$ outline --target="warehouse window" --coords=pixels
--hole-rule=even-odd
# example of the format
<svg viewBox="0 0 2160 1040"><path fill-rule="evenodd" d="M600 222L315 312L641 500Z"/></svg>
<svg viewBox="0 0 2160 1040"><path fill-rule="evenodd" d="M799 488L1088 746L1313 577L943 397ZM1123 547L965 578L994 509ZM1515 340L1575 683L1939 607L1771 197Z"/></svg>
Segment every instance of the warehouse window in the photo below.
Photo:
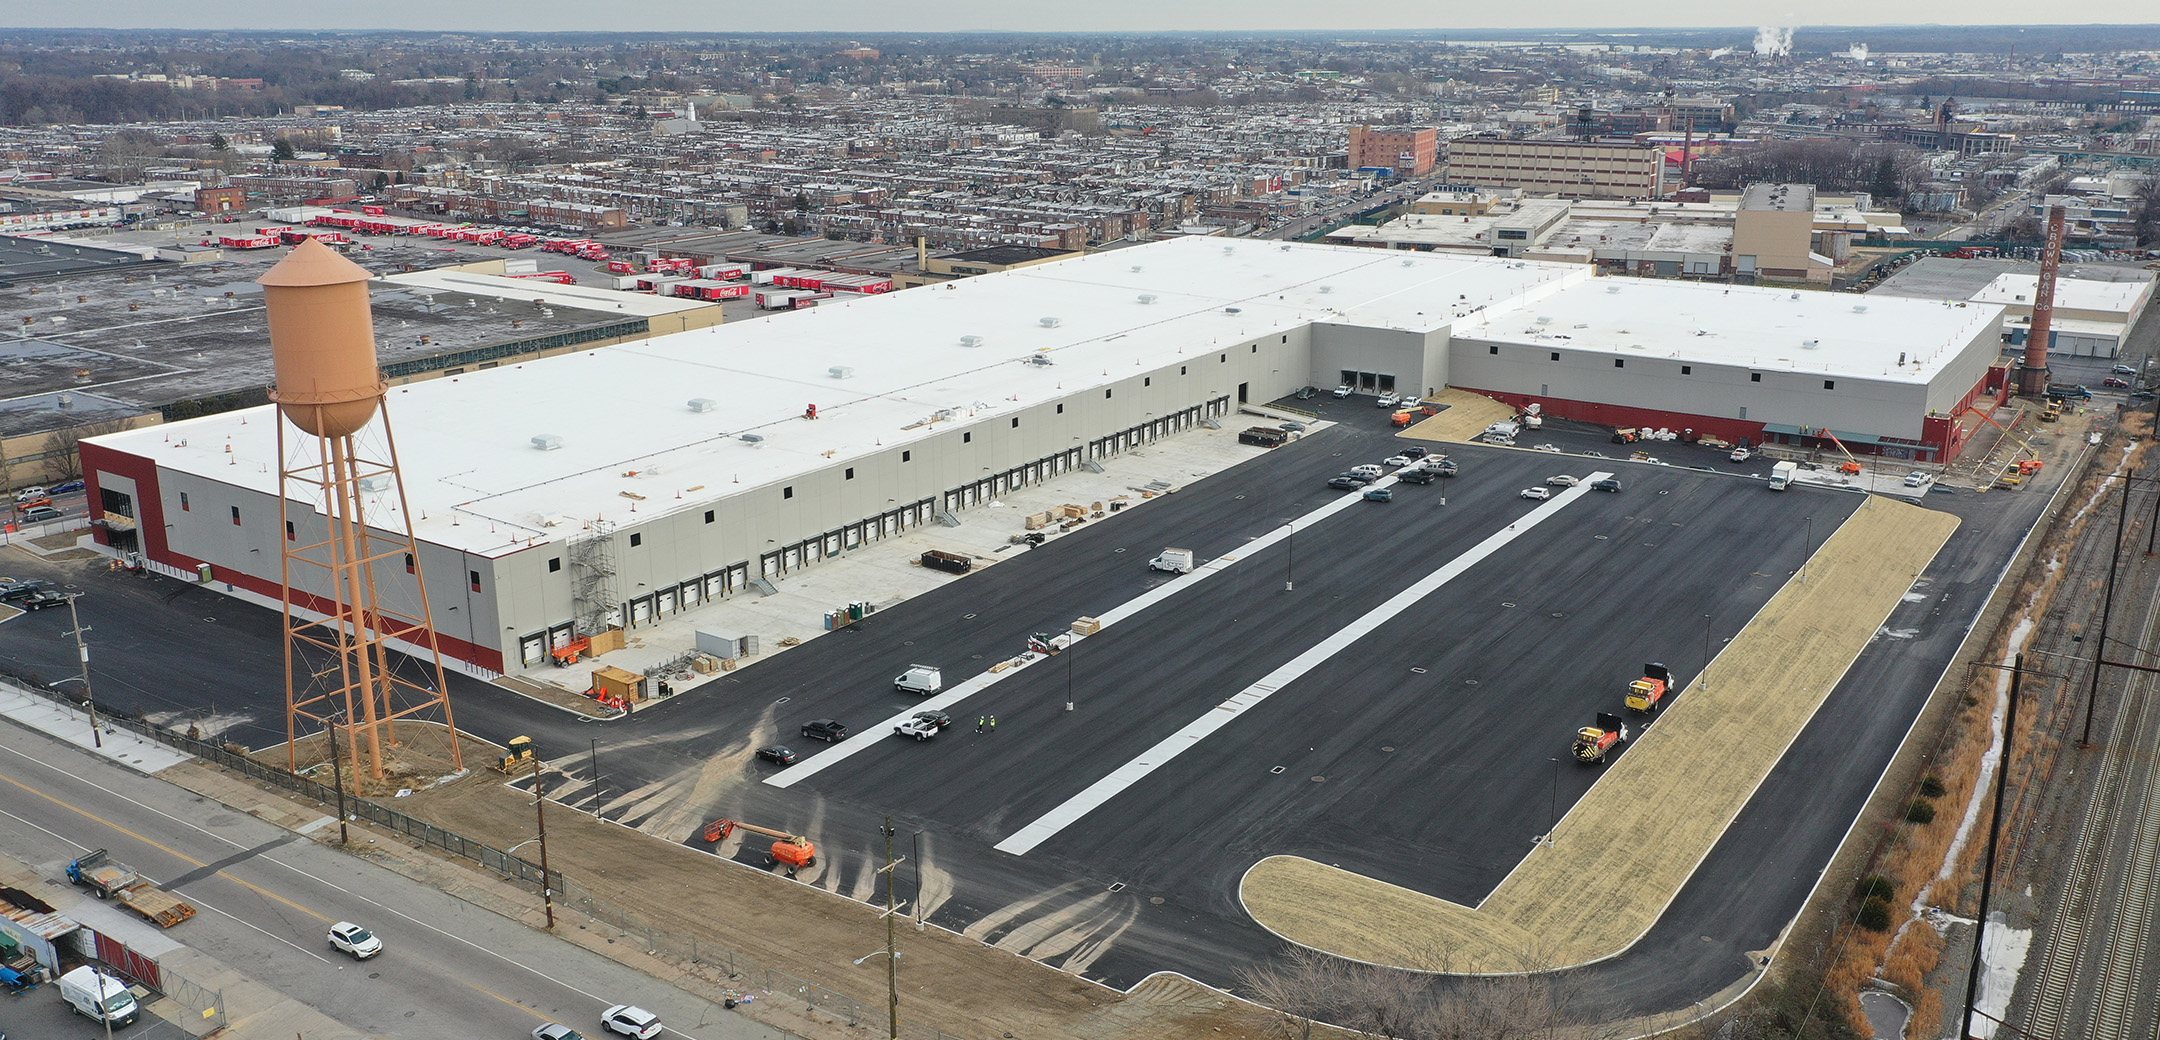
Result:
<svg viewBox="0 0 2160 1040"><path fill-rule="evenodd" d="M1113 394L1113 390L1106 387L1105 392L1105 398L1108 399L1112 398Z"/></svg>
<svg viewBox="0 0 2160 1040"><path fill-rule="evenodd" d="M549 558L548 571L552 573L561 571L561 557ZM410 560L409 554L407 559Z"/></svg>
<svg viewBox="0 0 2160 1040"><path fill-rule="evenodd" d="M1148 387L1152 385L1152 377L1144 377L1143 383L1144 387Z"/></svg>
<svg viewBox="0 0 2160 1040"><path fill-rule="evenodd" d="M963 432L963 443L972 443L972 432Z"/></svg>
<svg viewBox="0 0 2160 1040"><path fill-rule="evenodd" d="M296 540L295 522L291 521L285 521L285 534L288 541L292 541Z"/></svg>
<svg viewBox="0 0 2160 1040"><path fill-rule="evenodd" d="M1750 378L1751 382L1759 383L1761 380L1761 373L1751 373Z"/></svg>
<svg viewBox="0 0 2160 1040"><path fill-rule="evenodd" d="M477 593L482 591L480 573L476 570L471 570L468 572L469 580L469 587L471 591Z"/></svg>
<svg viewBox="0 0 2160 1040"><path fill-rule="evenodd" d="M232 523L236 526L242 524L240 509L238 506L231 506L230 511Z"/></svg>
<svg viewBox="0 0 2160 1040"><path fill-rule="evenodd" d="M1257 343L1251 345L1250 352L1257 354Z"/></svg>
<svg viewBox="0 0 2160 1040"><path fill-rule="evenodd" d="M1187 374L1187 366L1180 366L1180 375L1183 376Z"/></svg>
<svg viewBox="0 0 2160 1040"><path fill-rule="evenodd" d="M904 450L902 453L902 462L906 463L911 461L911 451Z"/></svg>
<svg viewBox="0 0 2160 1040"><path fill-rule="evenodd" d="M851 480L855 478L855 471L853 467L847 467L844 472L844 479Z"/></svg>
<svg viewBox="0 0 2160 1040"><path fill-rule="evenodd" d="M1560 354L1557 352L1551 352L1549 355L1549 361L1556 362L1560 361Z"/></svg>
<svg viewBox="0 0 2160 1040"><path fill-rule="evenodd" d="M1219 356L1219 363L1227 363L1227 354L1225 353L1220 355Z"/></svg>
<svg viewBox="0 0 2160 1040"><path fill-rule="evenodd" d="M1018 417L1013 417L1010 421L1010 428L1019 428L1020 421Z"/></svg>
<svg viewBox="0 0 2160 1040"><path fill-rule="evenodd" d="M403 555L405 571L409 574L416 573L415 556L409 552Z"/></svg>
<svg viewBox="0 0 2160 1040"><path fill-rule="evenodd" d="M713 523L715 518L715 511L711 510L707 510L704 514L704 521L707 525Z"/></svg>
<svg viewBox="0 0 2160 1040"><path fill-rule="evenodd" d="M183 492L179 494L180 508L184 511L190 511L189 497L187 493Z"/></svg>
<svg viewBox="0 0 2160 1040"><path fill-rule="evenodd" d="M1681 375L1692 375L1692 365L1683 365L1681 368Z"/></svg>
<svg viewBox="0 0 2160 1040"><path fill-rule="evenodd" d="M1056 405L1056 414L1063 414L1065 409L1063 402Z"/></svg>
<svg viewBox="0 0 2160 1040"><path fill-rule="evenodd" d="M1614 361L1614 368L1624 368L1624 359L1616 359Z"/></svg>
<svg viewBox="0 0 2160 1040"><path fill-rule="evenodd" d="M1283 335L1281 338L1281 343L1286 344L1287 342L1287 335Z"/></svg>
<svg viewBox="0 0 2160 1040"><path fill-rule="evenodd" d="M1488 347L1488 355L1497 355L1499 352L1496 345L1492 345Z"/></svg>
<svg viewBox="0 0 2160 1040"><path fill-rule="evenodd" d="M792 499L794 494L794 490L792 486L787 486L783 488L783 499Z"/></svg>
<svg viewBox="0 0 2160 1040"><path fill-rule="evenodd" d="M629 537L629 543L631 547L637 547L642 545L642 533L632 533Z"/></svg>
<svg viewBox="0 0 2160 1040"><path fill-rule="evenodd" d="M1823 389L1828 390L1833 390L1835 386L1834 380L1825 380L1823 384Z"/></svg>

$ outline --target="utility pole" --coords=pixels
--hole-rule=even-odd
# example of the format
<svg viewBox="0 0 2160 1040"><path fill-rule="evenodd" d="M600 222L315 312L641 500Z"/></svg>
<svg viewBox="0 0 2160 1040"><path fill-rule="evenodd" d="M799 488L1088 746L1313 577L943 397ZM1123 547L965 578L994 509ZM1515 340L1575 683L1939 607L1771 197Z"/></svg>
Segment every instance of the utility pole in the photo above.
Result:
<svg viewBox="0 0 2160 1040"><path fill-rule="evenodd" d="M541 759L536 753L533 758L535 803L542 875L540 882L547 928L552 931L555 925L545 826L544 807L545 798Z"/></svg>
<svg viewBox="0 0 2160 1040"><path fill-rule="evenodd" d="M2111 617L2112 603L2127 517L2127 511L2130 488L2130 476L2125 472L2120 492L2118 524L2103 599L2103 607L2099 631L2093 647L2093 660L2082 736L2076 745L2082 749L2092 747L2092 724L2100 673L2106 653L2105 647Z"/></svg>
<svg viewBox="0 0 2160 1040"><path fill-rule="evenodd" d="M594 816L600 817L602 803L599 792L600 778L597 762L597 738L591 738L590 745L592 780L594 803Z"/></svg>
<svg viewBox="0 0 2160 1040"><path fill-rule="evenodd" d="M2020 690L2023 654L2019 652L2013 660L2007 705L2005 710L2004 737L1996 765L1995 798L1984 862L1973 954L1968 973L1966 996L1961 1037L1970 1037L1977 996L1977 991L1997 848L2005 803L2007 775L2012 741L2014 737L2017 701ZM2098 667L2098 654L2095 654L2095 672Z"/></svg>
<svg viewBox="0 0 2160 1040"><path fill-rule="evenodd" d="M103 749L101 731L95 707L89 668L89 651L82 634L90 630L80 625L76 605L77 593L68 597L71 625L70 635L74 638L78 652L81 670L80 675L95 748Z"/></svg>
<svg viewBox="0 0 2160 1040"><path fill-rule="evenodd" d="M344 712L335 712L325 720L329 741L329 755L332 766L338 811L340 836L340 845L349 845L348 820L340 756L337 742L336 725L337 720Z"/></svg>
<svg viewBox="0 0 2160 1040"><path fill-rule="evenodd" d="M887 907L884 915L887 925L888 1004L889 1040L898 1040L897 943L895 918L898 910L895 893L897 863L894 858L893 849L894 830L889 816L885 816L883 828L886 864L881 871L885 876L885 886L887 890Z"/></svg>

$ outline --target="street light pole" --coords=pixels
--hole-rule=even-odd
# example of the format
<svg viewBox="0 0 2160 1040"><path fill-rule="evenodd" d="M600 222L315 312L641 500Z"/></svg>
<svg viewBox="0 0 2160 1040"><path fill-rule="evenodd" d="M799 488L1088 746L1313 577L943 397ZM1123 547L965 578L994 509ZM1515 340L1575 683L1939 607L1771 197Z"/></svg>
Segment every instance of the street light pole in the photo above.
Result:
<svg viewBox="0 0 2160 1040"><path fill-rule="evenodd" d="M85 700L95 748L103 749L101 731L95 707L89 668L89 651L82 635L89 630L80 625L76 604L79 593L68 597L71 625L70 635L74 638L78 652L81 670L80 676L84 688Z"/></svg>
<svg viewBox="0 0 2160 1040"><path fill-rule="evenodd" d="M600 816L602 802L599 795L600 774L597 763L597 738L591 738L590 743L592 782L594 793L594 813L596 817Z"/></svg>
<svg viewBox="0 0 2160 1040"><path fill-rule="evenodd" d="M1294 591L1294 535L1295 531L1294 518L1286 518L1284 522L1289 531L1286 537L1286 569L1284 585L1284 592Z"/></svg>
<svg viewBox="0 0 2160 1040"><path fill-rule="evenodd" d="M1806 580L1806 568L1808 560L1812 553L1812 516L1804 517L1805 529L1803 552L1803 557L1799 567L1798 578L1803 584Z"/></svg>
<svg viewBox="0 0 2160 1040"><path fill-rule="evenodd" d="M1552 776L1551 791L1551 799L1549 813L1549 824L1544 843L1548 847L1552 847L1554 843L1554 833L1557 828L1557 795L1558 781L1561 769L1561 760L1555 756L1548 759L1555 765Z"/></svg>
<svg viewBox="0 0 2160 1040"><path fill-rule="evenodd" d="M1073 660L1076 655L1077 644L1082 638L1076 633L1070 633L1064 653L1068 660L1068 688L1065 709L1068 713L1074 711L1074 665Z"/></svg>
<svg viewBox="0 0 2160 1040"><path fill-rule="evenodd" d="M1700 686L1702 691L1707 692L1709 688L1708 677L1708 668L1712 655L1711 649L1712 639L1713 619L1710 613L1703 614L1705 622L1704 638L1705 658L1700 679Z"/></svg>

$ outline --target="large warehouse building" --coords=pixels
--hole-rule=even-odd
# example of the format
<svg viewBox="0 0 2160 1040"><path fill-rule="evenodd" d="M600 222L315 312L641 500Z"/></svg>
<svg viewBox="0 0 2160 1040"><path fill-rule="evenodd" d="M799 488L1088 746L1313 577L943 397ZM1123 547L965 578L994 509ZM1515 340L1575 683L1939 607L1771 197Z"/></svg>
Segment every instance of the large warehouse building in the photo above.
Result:
<svg viewBox="0 0 2160 1040"><path fill-rule="evenodd" d="M434 626L447 653L482 671L519 670L577 634L687 610L1076 467L1313 383L1429 393L1452 384L1546 406L1548 414L1699 429L1757 438L1828 426L1847 439L1886 447L1924 441L1935 423L1988 386L2002 308L1600 277L1575 265L1198 238L1145 246L391 389L387 404L401 457L409 518L377 499L382 525L410 519L420 543L419 560L386 561L375 576L386 598L411 594L410 570L428 574ZM292 529L280 530L274 412L260 407L93 439L81 447L105 545L260 596L278 596L281 544L317 540L322 514L296 502Z"/></svg>

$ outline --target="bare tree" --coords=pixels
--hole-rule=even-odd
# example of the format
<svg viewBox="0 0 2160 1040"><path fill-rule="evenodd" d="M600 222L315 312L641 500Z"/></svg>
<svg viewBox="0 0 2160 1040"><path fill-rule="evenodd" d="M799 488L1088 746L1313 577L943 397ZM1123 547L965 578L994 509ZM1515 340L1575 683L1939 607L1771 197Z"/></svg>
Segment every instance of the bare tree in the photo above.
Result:
<svg viewBox="0 0 2160 1040"><path fill-rule="evenodd" d="M48 436L44 448L50 469L64 479L74 479L84 475L79 452L79 444L84 439L119 432L132 428L132 423L126 418L96 422L57 431Z"/></svg>

